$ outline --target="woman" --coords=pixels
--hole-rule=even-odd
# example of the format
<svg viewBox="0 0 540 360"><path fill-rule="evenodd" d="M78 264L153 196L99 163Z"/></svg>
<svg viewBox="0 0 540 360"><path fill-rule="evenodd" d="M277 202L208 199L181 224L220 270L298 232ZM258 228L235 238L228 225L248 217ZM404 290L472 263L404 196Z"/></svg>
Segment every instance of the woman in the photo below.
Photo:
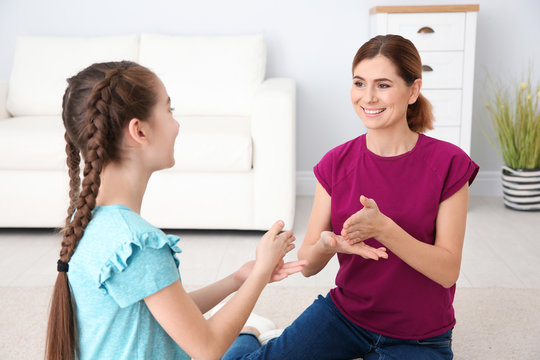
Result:
<svg viewBox="0 0 540 360"><path fill-rule="evenodd" d="M305 276L317 274L336 253L340 266L336 279L336 287L325 297L320 296L280 337L271 340L261 348L253 347L248 355L233 354L225 359L378 359L452 359L451 336L455 321L452 304L460 267L468 203L468 188L477 174L478 166L457 146L421 134L432 127L431 105L421 94L421 59L413 43L396 34L372 38L358 50L353 62L353 79L351 98L355 110L368 132L329 151L315 167L314 172L318 180L312 211L303 245L299 250L299 258L309 262L302 271Z"/></svg>

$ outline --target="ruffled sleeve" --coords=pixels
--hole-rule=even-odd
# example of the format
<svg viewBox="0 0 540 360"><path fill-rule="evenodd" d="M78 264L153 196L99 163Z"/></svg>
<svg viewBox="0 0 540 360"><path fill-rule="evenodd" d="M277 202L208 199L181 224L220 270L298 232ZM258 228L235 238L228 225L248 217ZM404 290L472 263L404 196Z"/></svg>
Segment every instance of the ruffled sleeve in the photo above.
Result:
<svg viewBox="0 0 540 360"><path fill-rule="evenodd" d="M182 251L178 246L180 238L173 235L167 235L160 231L153 231L134 236L117 248L100 269L97 281L100 289L106 294L110 295L120 307L126 307L170 285L180 279L178 267L179 261L175 255Z"/></svg>

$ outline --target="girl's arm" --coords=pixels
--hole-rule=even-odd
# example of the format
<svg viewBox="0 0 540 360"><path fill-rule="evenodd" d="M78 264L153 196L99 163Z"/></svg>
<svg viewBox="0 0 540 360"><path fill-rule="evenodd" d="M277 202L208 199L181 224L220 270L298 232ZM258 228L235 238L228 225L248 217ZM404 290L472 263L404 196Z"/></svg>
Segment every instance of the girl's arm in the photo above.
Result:
<svg viewBox="0 0 540 360"><path fill-rule="evenodd" d="M197 305L178 281L145 299L146 304L153 316L174 341L193 358L200 359L219 359L226 351L236 338L250 314L268 279L268 275L261 272L256 272L246 281L235 295L213 316L206 321Z"/></svg>
<svg viewBox="0 0 540 360"><path fill-rule="evenodd" d="M202 359L219 359L233 342L248 318L255 304L258 297L271 278L274 270L285 254L293 248L294 237L290 231L277 235L283 227L283 223L279 222L274 225L271 230L264 235L257 247L256 261L252 270L235 295L215 314L207 321L203 316L201 311L195 302L184 289L179 281L145 298L145 302L154 317L173 340L193 358ZM224 281L223 290L231 285Z"/></svg>
<svg viewBox="0 0 540 360"><path fill-rule="evenodd" d="M465 231L468 202L468 184L465 184L460 190L440 204L436 220L436 236L434 245L424 243L414 238L389 218L380 212L374 200L360 197L364 208L352 216L345 222L342 235L352 243L361 242L372 237L380 242L410 266L447 289L455 284L459 275Z"/></svg>
<svg viewBox="0 0 540 360"><path fill-rule="evenodd" d="M216 282L202 288L189 292L189 295L200 311L204 314L215 306L228 296L239 289L242 284L241 282L235 280L234 274L232 274Z"/></svg>
<svg viewBox="0 0 540 360"><path fill-rule="evenodd" d="M190 292L189 295L203 314L210 310L214 307L229 295L238 290L252 272L256 261L251 261L244 264L239 270L223 279L200 289ZM293 261L285 263L282 260L274 270L271 276L270 282L279 281L284 279L290 275L299 272L307 262L305 261Z"/></svg>
<svg viewBox="0 0 540 360"><path fill-rule="evenodd" d="M322 270L333 256L338 252L358 255L375 260L388 257L384 248L375 249L361 242L352 246L340 236L336 236L331 230L331 197L322 186L317 182L313 206L304 240L302 245L298 252L298 259L308 260L308 264L303 268L302 272L304 276L308 277L316 274Z"/></svg>

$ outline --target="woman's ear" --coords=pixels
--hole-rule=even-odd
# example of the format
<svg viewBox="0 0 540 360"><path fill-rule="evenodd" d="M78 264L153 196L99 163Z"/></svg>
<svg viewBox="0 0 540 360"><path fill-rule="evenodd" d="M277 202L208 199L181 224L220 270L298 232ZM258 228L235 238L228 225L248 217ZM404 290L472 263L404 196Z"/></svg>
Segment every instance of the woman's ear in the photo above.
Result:
<svg viewBox="0 0 540 360"><path fill-rule="evenodd" d="M147 124L139 119L134 118L130 120L127 129L127 135L130 140L138 144L142 145L147 144L148 140L147 128Z"/></svg>
<svg viewBox="0 0 540 360"><path fill-rule="evenodd" d="M422 84L422 79L416 79L410 87L410 94L408 104L412 104L415 103L420 93L420 91Z"/></svg>

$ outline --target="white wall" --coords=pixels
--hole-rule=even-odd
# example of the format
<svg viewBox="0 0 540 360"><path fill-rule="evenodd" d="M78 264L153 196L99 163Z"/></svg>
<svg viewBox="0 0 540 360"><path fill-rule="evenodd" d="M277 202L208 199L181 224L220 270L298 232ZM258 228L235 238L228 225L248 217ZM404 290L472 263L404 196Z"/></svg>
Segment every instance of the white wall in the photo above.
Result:
<svg viewBox="0 0 540 360"><path fill-rule="evenodd" d="M498 194L498 174L500 163L491 146L482 132L482 125L490 134L489 119L485 109L486 72L509 79L517 78L533 62L537 80L540 76L540 0L421 1L309 0L103 0L84 1L64 0L0 0L0 78L8 78L11 70L16 35L42 35L87 36L149 32L172 34L213 34L217 35L263 33L268 45L267 77L291 77L297 81L297 165L299 192L310 193L313 185L312 167L329 149L364 132L364 128L352 109L349 99L351 61L357 49L369 38L368 24L369 8L378 5L466 4L480 3L478 19L471 157L482 167L477 183L472 189L476 194Z"/></svg>

